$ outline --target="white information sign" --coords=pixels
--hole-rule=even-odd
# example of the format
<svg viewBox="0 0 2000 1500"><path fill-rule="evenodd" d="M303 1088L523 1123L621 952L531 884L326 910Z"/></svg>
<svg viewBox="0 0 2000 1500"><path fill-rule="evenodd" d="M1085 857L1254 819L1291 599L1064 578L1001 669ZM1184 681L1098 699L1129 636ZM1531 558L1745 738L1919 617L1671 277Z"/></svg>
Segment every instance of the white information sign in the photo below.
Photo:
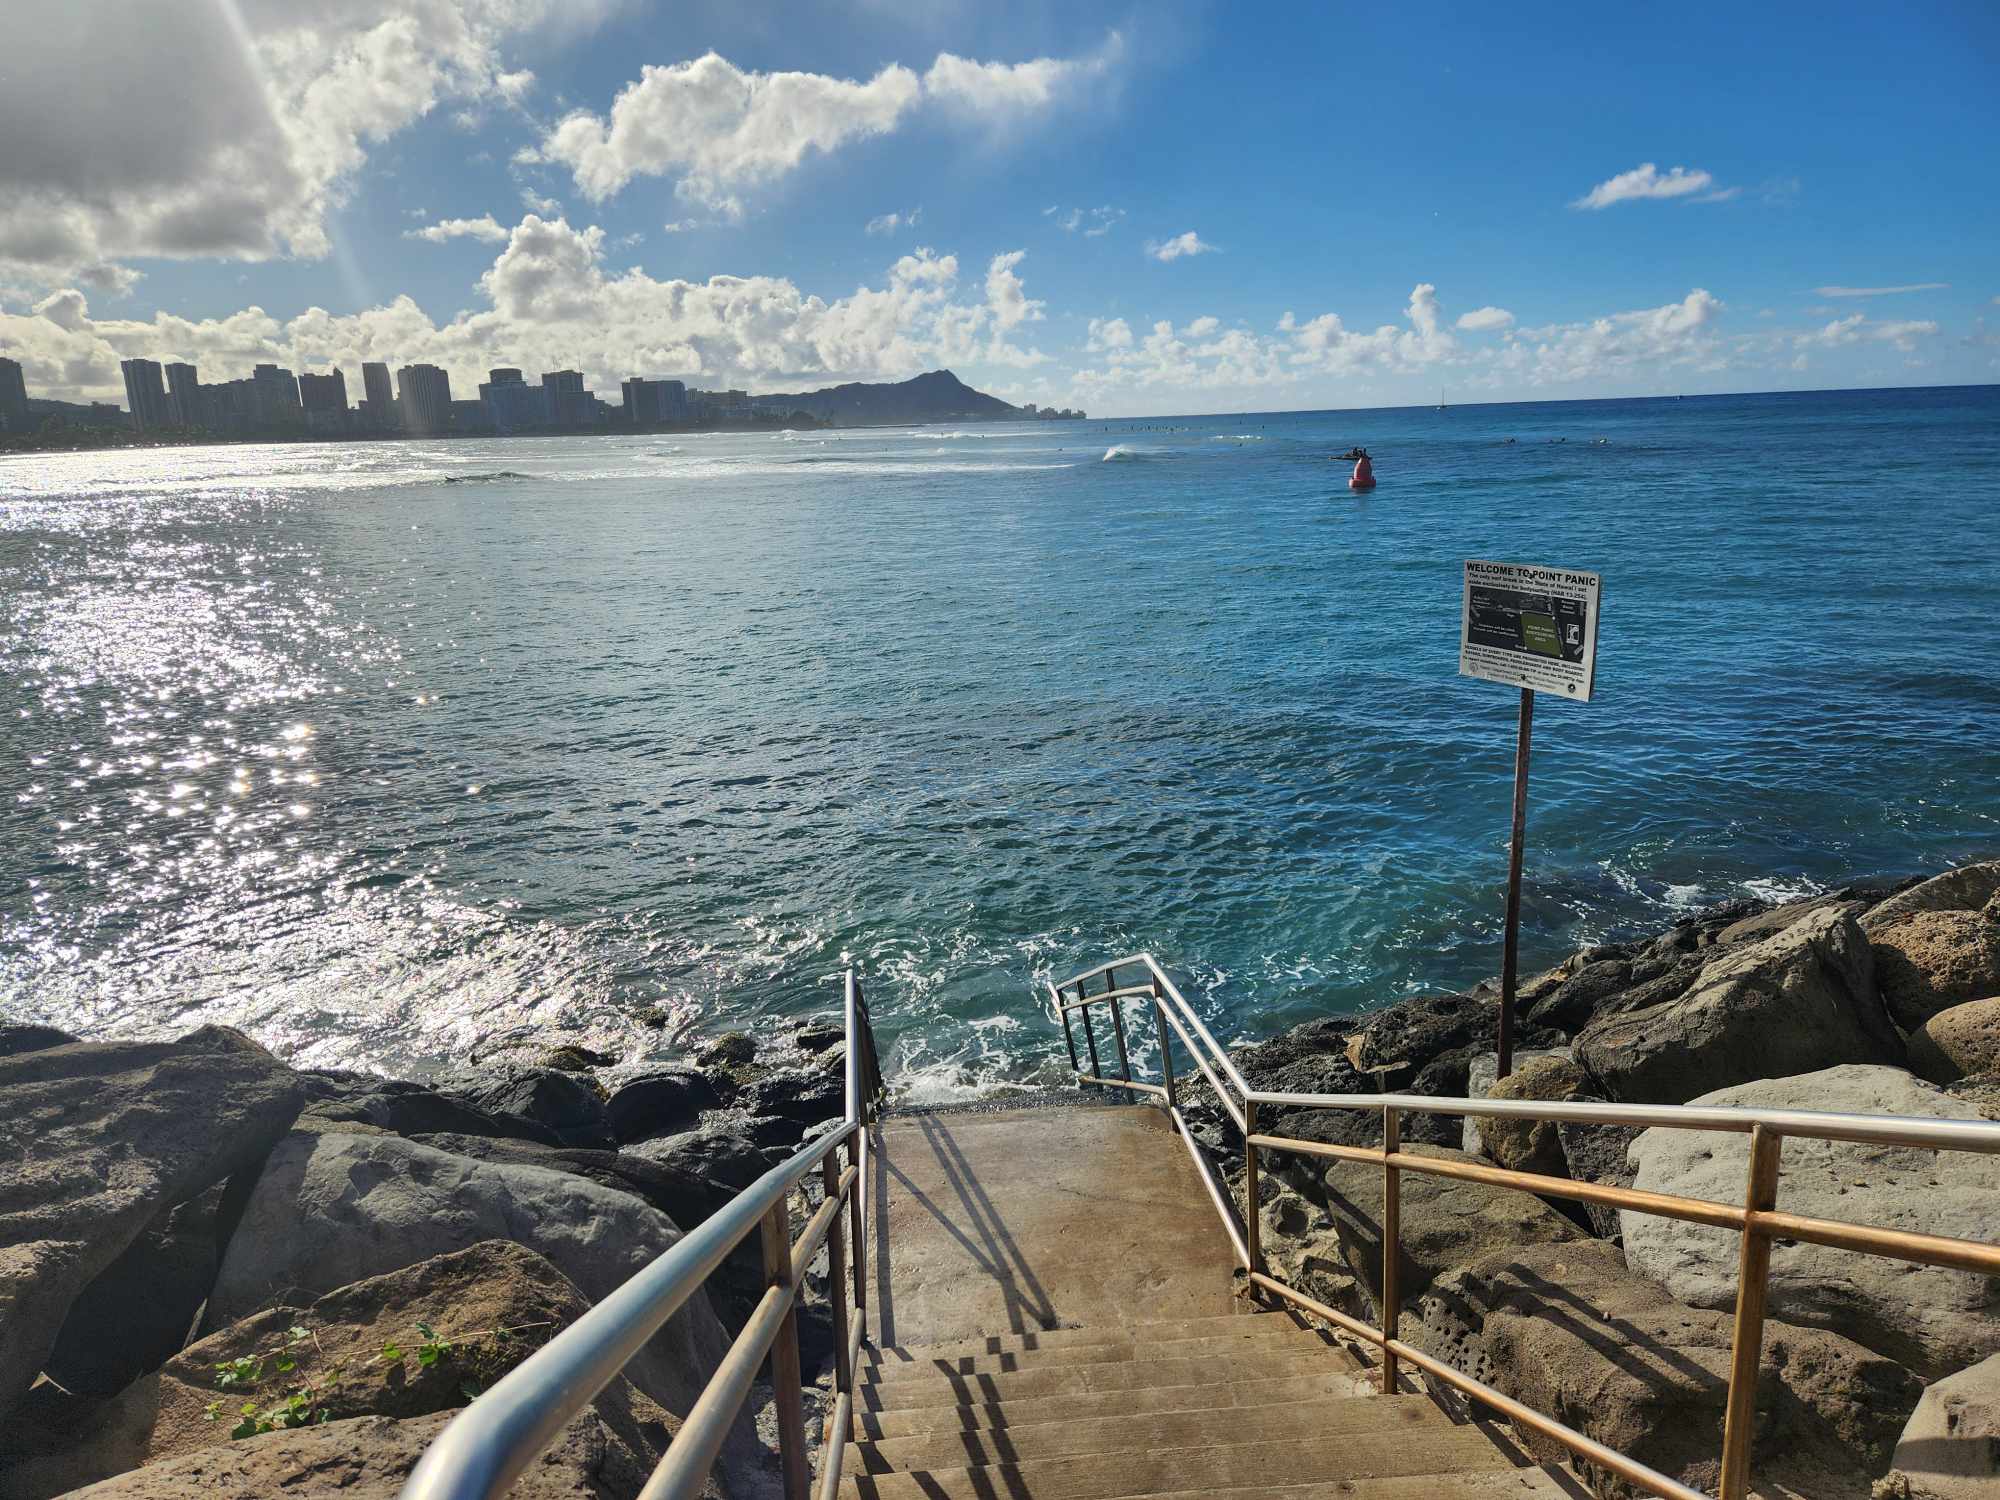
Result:
<svg viewBox="0 0 2000 1500"><path fill-rule="evenodd" d="M1601 581L1597 573L1468 559L1465 563L1460 674L1556 695L1587 702L1592 696Z"/></svg>

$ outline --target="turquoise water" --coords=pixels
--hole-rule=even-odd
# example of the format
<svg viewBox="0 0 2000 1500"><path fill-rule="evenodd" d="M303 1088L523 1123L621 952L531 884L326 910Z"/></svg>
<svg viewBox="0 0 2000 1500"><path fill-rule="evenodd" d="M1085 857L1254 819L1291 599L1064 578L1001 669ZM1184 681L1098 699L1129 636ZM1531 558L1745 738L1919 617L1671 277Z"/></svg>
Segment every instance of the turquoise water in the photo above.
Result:
<svg viewBox="0 0 2000 1500"><path fill-rule="evenodd" d="M1748 891L1773 896L1999 853L2000 387L811 434L174 450L0 460L0 767L0 1010L102 1032L238 1023L301 1060L420 1069L502 1039L572 1033L618 1049L832 1004L842 964L862 967L898 1073L922 1093L945 1096L1059 1051L1033 981L1141 947L1171 964L1226 1037L1496 971L1516 695L1455 675L1461 561L1470 555L1601 570L1605 587L1596 702L1539 704L1525 895L1524 963ZM1359 442L1374 451L1381 488L1356 500L1326 454Z"/></svg>

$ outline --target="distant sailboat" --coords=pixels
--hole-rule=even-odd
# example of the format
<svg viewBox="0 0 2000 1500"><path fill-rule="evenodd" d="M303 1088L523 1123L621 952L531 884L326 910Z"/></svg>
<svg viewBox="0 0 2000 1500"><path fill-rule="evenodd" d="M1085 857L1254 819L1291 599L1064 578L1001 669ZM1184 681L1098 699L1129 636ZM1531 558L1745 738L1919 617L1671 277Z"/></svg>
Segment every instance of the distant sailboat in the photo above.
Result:
<svg viewBox="0 0 2000 1500"><path fill-rule="evenodd" d="M1440 398L1436 410L1441 411L1447 410L1446 397L1445 388L1441 386L1440 393Z"/></svg>

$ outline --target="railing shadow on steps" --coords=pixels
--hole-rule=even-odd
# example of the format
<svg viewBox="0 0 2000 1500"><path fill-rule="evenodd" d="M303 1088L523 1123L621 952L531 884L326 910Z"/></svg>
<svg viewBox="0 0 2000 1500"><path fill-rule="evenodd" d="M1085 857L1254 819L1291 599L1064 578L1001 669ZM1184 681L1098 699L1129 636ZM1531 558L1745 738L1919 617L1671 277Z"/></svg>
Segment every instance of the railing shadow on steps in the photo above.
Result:
<svg viewBox="0 0 2000 1500"><path fill-rule="evenodd" d="M829 1251L828 1288L833 1317L836 1399L822 1446L818 1495L829 1500L838 1490L846 1441L854 1434L855 1371L865 1333L870 1184L879 1173L870 1133L883 1088L873 1030L860 981L851 969L844 975L845 1107L840 1124L759 1178L466 1407L430 1445L403 1486L398 1500L491 1500L506 1493L516 1479L692 1296L753 1229L760 1230L767 1289L684 1420L643 1489L642 1500L686 1500L701 1493L760 1369L769 1358L786 1500L806 1500L810 1484L796 1307L808 1269L823 1243ZM818 1170L825 1197L795 1242L790 1237L789 1198ZM848 1165L840 1170L835 1153L844 1147Z"/></svg>
<svg viewBox="0 0 2000 1500"><path fill-rule="evenodd" d="M2000 1246L1778 1212L1781 1143L1788 1137L2000 1155L2000 1122L1710 1107L1522 1101L1393 1094L1308 1094L1254 1090L1153 956L1141 953L1103 963L1048 988L1078 1081L1153 1097L1165 1106L1187 1147L1251 1285L1302 1309L1381 1350L1383 1392L1395 1393L1401 1362L1644 1491L1669 1500L1709 1500L1706 1496L1467 1375L1397 1337L1399 1321L1400 1173L1411 1171L1735 1230L1739 1236L1738 1286L1722 1441L1719 1500L1746 1500L1771 1251L1775 1241L1802 1241L1919 1264L2000 1276ZM1750 1136L1748 1186L1741 1206L1410 1154L1400 1149L1400 1121L1408 1113L1736 1133ZM1383 1170L1379 1329L1333 1308L1270 1275L1262 1251L1257 1203L1261 1152L1294 1152ZM1171 1039L1177 1036L1244 1142L1244 1203L1241 1215L1182 1114ZM1353 1147L1261 1133L1257 1125L1259 1109L1364 1111L1380 1114L1384 1139L1380 1148ZM1124 1008L1137 1002L1153 1010L1162 1082L1133 1079ZM1106 1073L1091 1016L1097 1006L1108 1006L1118 1074ZM1073 1015L1080 1016L1085 1050L1078 1052ZM1136 980L1120 986L1120 971Z"/></svg>

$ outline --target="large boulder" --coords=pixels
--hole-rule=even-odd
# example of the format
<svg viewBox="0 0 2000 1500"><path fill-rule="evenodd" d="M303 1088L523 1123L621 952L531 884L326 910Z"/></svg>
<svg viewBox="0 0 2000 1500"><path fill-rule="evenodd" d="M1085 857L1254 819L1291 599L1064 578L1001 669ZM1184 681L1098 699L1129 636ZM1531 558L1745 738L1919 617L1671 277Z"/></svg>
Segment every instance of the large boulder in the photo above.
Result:
<svg viewBox="0 0 2000 1500"><path fill-rule="evenodd" d="M75 1298L167 1210L239 1171L253 1170L287 1129L304 1101L291 1071L238 1032L210 1026L173 1042L72 1043L0 1058L0 1412L17 1400L39 1374Z"/></svg>
<svg viewBox="0 0 2000 1500"><path fill-rule="evenodd" d="M1860 920L1863 928L1872 936L1877 932L1913 914L1944 911L1977 911L2000 895L2000 860L1961 867L1909 886L1870 907Z"/></svg>
<svg viewBox="0 0 2000 1500"><path fill-rule="evenodd" d="M1567 1048L1515 1053L1513 1072L1504 1080L1498 1078L1498 1053L1483 1053L1473 1057L1468 1074L1468 1097L1544 1101L1564 1101L1588 1090L1589 1080L1574 1063ZM1487 1156L1502 1166L1560 1176L1564 1168L1553 1122L1470 1116L1464 1117L1461 1146L1469 1154Z"/></svg>
<svg viewBox="0 0 2000 1500"><path fill-rule="evenodd" d="M53 1494L136 1467L230 1441L244 1427L341 1421L361 1416L414 1417L462 1406L590 1308L587 1300L549 1261L515 1244L490 1241L338 1289L304 1307L278 1307L254 1314L191 1345L127 1388L89 1421L94 1441L76 1448L44 1441L41 1452L12 1452L0 1500Z"/></svg>
<svg viewBox="0 0 2000 1500"><path fill-rule="evenodd" d="M1628 1270L1615 1248L1596 1240L1501 1251L1439 1276L1405 1321L1417 1346L1529 1406L1695 1488L1713 1488L1719 1468L1732 1342L1732 1316L1682 1307L1661 1285ZM1765 1325L1753 1442L1753 1478L1825 1500L1865 1500L1870 1478L1882 1471L1905 1413L1917 1402L1922 1383L1903 1367L1833 1333L1772 1323ZM1543 1462L1568 1462L1567 1450L1524 1431L1523 1442ZM1600 1471L1577 1467L1601 1496L1631 1494Z"/></svg>
<svg viewBox="0 0 2000 1500"><path fill-rule="evenodd" d="M2000 1355L1934 1382L1925 1391L1895 1446L1892 1477L1913 1500L1990 1500L2000 1492Z"/></svg>
<svg viewBox="0 0 2000 1500"><path fill-rule="evenodd" d="M680 1230L665 1216L636 1198L570 1173L533 1166L478 1162L389 1136L298 1133L286 1138L271 1154L225 1255L202 1327L211 1332L276 1302L318 1298L359 1278L376 1276L490 1239L511 1239L547 1258L594 1302L600 1300L680 1239ZM634 1382L669 1411L684 1415L728 1345L704 1292L698 1290L627 1369Z"/></svg>
<svg viewBox="0 0 2000 1500"><path fill-rule="evenodd" d="M1569 1220L1529 1193L1405 1169L1400 1174L1400 1228L1399 1287L1404 1300L1412 1300L1440 1274L1504 1248L1540 1244L1565 1244L1586 1238ZM1380 1306L1384 1172L1362 1164L1330 1163L1325 1173L1325 1200L1347 1269ZM1413 1155L1484 1165L1465 1153L1442 1147L1416 1145L1406 1148Z"/></svg>
<svg viewBox="0 0 2000 1500"><path fill-rule="evenodd" d="M21 1054L76 1043L78 1038L55 1027L33 1023L0 1021L0 1058L17 1056Z"/></svg>
<svg viewBox="0 0 2000 1500"><path fill-rule="evenodd" d="M1845 907L1819 908L1772 937L1720 953L1686 992L1671 1000L1596 1020L1576 1038L1576 1057L1618 1100L1678 1104L1714 1088L1774 1076L1787 1076L1844 1063L1900 1061L1904 1051L1876 996L1870 944Z"/></svg>
<svg viewBox="0 0 2000 1500"><path fill-rule="evenodd" d="M734 1197L733 1190L712 1178L678 1164L656 1161L630 1150L610 1151L548 1146L520 1140L444 1133L410 1137L418 1144L484 1162L532 1166L573 1173L604 1186L636 1196L671 1219L678 1228L691 1230Z"/></svg>
<svg viewBox="0 0 2000 1500"><path fill-rule="evenodd" d="M1770 1314L1793 1324L1832 1329L1933 1377L2000 1351L2000 1282L1978 1275L1799 1242L1779 1241L1773 1248L1769 1281ZM1906 1231L1988 1242L2000 1204L2000 1157L1792 1138L1785 1140L1777 1204L1782 1211ZM1820 1110L1947 1119L1979 1118L1975 1107L1894 1067L1845 1066L1715 1091L1692 1102L1710 1107ZM1633 1268L1660 1281L1690 1306L1721 1310L1735 1307L1740 1237L1735 1232L1627 1211L1622 1216L1625 1253ZM1651 1129L1639 1136L1630 1153L1638 1189L1728 1203L1741 1203L1747 1178L1747 1135Z"/></svg>
<svg viewBox="0 0 2000 1500"><path fill-rule="evenodd" d="M1912 1070L1934 1083L1945 1084L2000 1069L2000 996L1953 1006L1934 1015L1909 1037L1909 1056Z"/></svg>
<svg viewBox="0 0 2000 1500"><path fill-rule="evenodd" d="M72 1500L234 1500L398 1500L405 1479L454 1414L441 1412L405 1420L369 1417L273 1433L206 1448L119 1475L75 1492ZM624 1500L639 1492L670 1439L672 1425L658 1407L624 1382L616 1382L563 1431L507 1491L510 1500Z"/></svg>
<svg viewBox="0 0 2000 1500"><path fill-rule="evenodd" d="M437 1080L438 1090L492 1114L522 1116L551 1131L559 1144L589 1148L615 1149L617 1142L606 1119L604 1099L591 1079L557 1068L497 1063L448 1072Z"/></svg>
<svg viewBox="0 0 2000 1500"><path fill-rule="evenodd" d="M1981 911L1918 911L1870 931L1882 996L1892 1016L1907 1031L1916 1031L1940 1011L2000 992L2000 919Z"/></svg>
<svg viewBox="0 0 2000 1500"><path fill-rule="evenodd" d="M1558 1123L1557 1134L1568 1175L1577 1181L1609 1186L1631 1187L1635 1174L1627 1159L1630 1146L1642 1131L1636 1127L1565 1121ZM1621 1213L1617 1209L1594 1203L1579 1204L1595 1235L1608 1240L1622 1240ZM1605 1102L1586 1095L1578 1095L1575 1102Z"/></svg>
<svg viewBox="0 0 2000 1500"><path fill-rule="evenodd" d="M630 1078L616 1088L605 1103L607 1123L620 1144L682 1132L696 1126L702 1113L726 1103L724 1092L712 1075L700 1069L682 1067L653 1069Z"/></svg>
<svg viewBox="0 0 2000 1500"><path fill-rule="evenodd" d="M518 1139L553 1145L561 1144L554 1130L522 1115L482 1109L423 1084L346 1071L318 1070L299 1075L309 1097L302 1125L352 1134L359 1127L407 1137L435 1133Z"/></svg>
<svg viewBox="0 0 2000 1500"><path fill-rule="evenodd" d="M758 1078L744 1091L740 1103L752 1117L783 1119L795 1127L807 1127L842 1116L845 1108L844 1081L838 1074L815 1068L781 1070Z"/></svg>
<svg viewBox="0 0 2000 1500"><path fill-rule="evenodd" d="M630 1145L618 1154L623 1158L635 1158L680 1174L705 1177L733 1191L742 1190L784 1160L788 1152L759 1145L741 1122L711 1121L699 1129Z"/></svg>

